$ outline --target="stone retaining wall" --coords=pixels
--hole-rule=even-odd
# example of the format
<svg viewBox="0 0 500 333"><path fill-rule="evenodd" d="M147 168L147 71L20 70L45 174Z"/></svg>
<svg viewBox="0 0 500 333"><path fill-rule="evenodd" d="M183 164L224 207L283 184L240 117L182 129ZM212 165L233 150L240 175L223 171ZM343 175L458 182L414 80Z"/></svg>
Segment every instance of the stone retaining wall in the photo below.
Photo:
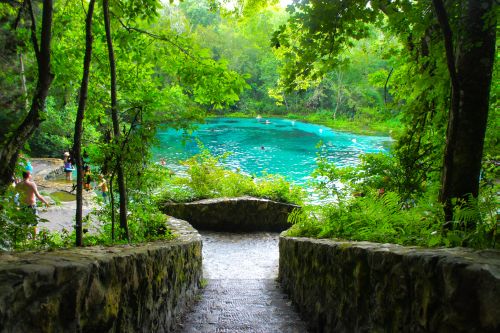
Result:
<svg viewBox="0 0 500 333"><path fill-rule="evenodd" d="M279 278L283 287L297 305L304 318L309 321L314 332L454 332L500 332L500 251L476 251L462 248L448 249L425 249L387 244L378 244L366 242L340 242L302 238L282 237L280 243Z"/></svg>
<svg viewBox="0 0 500 333"><path fill-rule="evenodd" d="M255 231L273 231L278 232L288 229L290 225L287 221L289 213L299 206L258 198L248 197L209 199L186 203L166 203L161 207L164 213L187 221L199 230L225 231L232 232Z"/></svg>
<svg viewBox="0 0 500 333"><path fill-rule="evenodd" d="M168 332L175 326L176 320L194 298L202 276L201 236L185 221L170 219L170 226L179 236L176 240L166 242L161 241L135 246L93 247L42 252L27 252L16 254L0 254L0 333L31 332Z"/></svg>

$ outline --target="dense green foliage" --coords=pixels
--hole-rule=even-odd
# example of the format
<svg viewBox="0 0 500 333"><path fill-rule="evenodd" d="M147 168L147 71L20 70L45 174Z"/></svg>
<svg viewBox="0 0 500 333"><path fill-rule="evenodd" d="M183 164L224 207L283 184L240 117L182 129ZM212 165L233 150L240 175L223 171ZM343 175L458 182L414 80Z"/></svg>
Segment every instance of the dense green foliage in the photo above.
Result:
<svg viewBox="0 0 500 333"><path fill-rule="evenodd" d="M269 175L257 178L243 174L238 171L232 171L223 166L222 163L225 156L214 156L206 149L202 148L200 153L183 162L183 164L187 167L185 175L173 176L168 182L165 190L161 195L161 201L186 202L210 198L227 197L235 197L247 195L264 198L277 201L298 204L302 204L304 197L304 193L302 189L289 183L282 176L276 175Z"/></svg>
<svg viewBox="0 0 500 333"><path fill-rule="evenodd" d="M188 127L192 121L202 119L205 110L226 107L235 103L247 85L243 76L229 69L225 61L215 59L193 39L189 32L178 29L174 18L169 15L169 6L164 7L156 0L143 1L141 6L133 5L133 1L110 1L112 38L114 42L118 95L117 104L120 136L115 136L110 115L110 71L102 11L98 4L92 27L94 38L88 97L83 126L83 149L88 155L85 162L92 166L94 177L101 173L107 179L111 190L111 207L104 206L103 212L107 212L107 218L100 214L101 221L111 220L113 230L117 201L117 166L123 167L129 204L127 216L131 219L131 239L139 240L157 236L147 224L161 220L156 209L143 208L149 204L145 196L151 189L151 182L158 186L158 179L151 170L152 163L150 149L155 142L156 129L160 127ZM47 156L62 157L63 151L71 151L85 42L85 6L82 2L55 3L52 33L52 69L54 77L42 116L43 122L24 150L32 156ZM12 89L13 95L2 95L2 101L8 109L2 112L2 120L11 135L25 115L23 96L33 94L36 72L35 53L29 42L31 18L24 7L2 3L0 9L2 16L2 43L12 51L1 65L8 70L6 80L1 82L2 89ZM25 56L25 72L23 78L27 83L26 91L15 84L18 52ZM5 220L12 224L9 212L17 210L11 200L6 199ZM49 3L33 5L33 13L36 17ZM17 29L12 28L19 18Z"/></svg>
<svg viewBox="0 0 500 333"><path fill-rule="evenodd" d="M422 246L427 247L443 246L447 247L462 246L477 248L499 248L499 241L494 194L488 193L485 197L479 198L481 205L475 200L458 208L455 214L460 218L474 223L474 228L465 228L462 223L456 222L443 231L443 224L442 207L437 203L436 197L424 197L409 208L402 209L399 196L394 192L386 192L382 197L371 193L364 197L344 200L338 205L326 205L319 212L312 207L302 211L298 211L290 216L290 221L294 224L291 229L287 231L287 235L294 236L328 238Z"/></svg>
<svg viewBox="0 0 500 333"><path fill-rule="evenodd" d="M279 76L279 70L286 62L286 56L282 49L271 48L270 41L273 34L288 18L288 14L279 6L260 7L250 16L241 16L233 12L224 14L224 7L217 11L209 11L211 1L184 1L177 12L184 25L189 26L199 43L210 49L214 57L227 60L229 68L246 75L249 88L242 93L239 102L229 109L221 110L226 115L236 111L241 115L254 116L258 114L275 115L299 114L316 122L328 121L335 124L337 120L350 124L350 131L363 127L365 131L372 129L374 124L388 120L398 112L384 101L384 91L385 81L392 65L389 53L397 44L396 40L388 41L381 31L374 27L364 39L359 41L343 54L343 64L323 77L313 81L305 81L293 90L287 90ZM388 127L384 126L382 130L387 133ZM386 93L387 102L392 98ZM245 8L256 4L247 3Z"/></svg>
<svg viewBox="0 0 500 333"><path fill-rule="evenodd" d="M314 175L320 180L317 184L317 191L321 192L324 199L329 198L330 202L317 206L311 205L299 211L295 211L289 218L294 225L287 233L291 236L298 236L345 239L363 241L385 242L406 245L416 245L429 247L440 246L465 246L479 248L494 248L500 246L500 238L498 234L497 210L500 185L494 180L498 178L498 167L485 168L483 176L481 196L477 199L472 197L454 207L456 220L445 228L442 205L437 200L439 182L430 180L424 181L409 178L399 164L397 158L380 154L368 154L363 156L360 165L353 167L338 168L320 158Z"/></svg>

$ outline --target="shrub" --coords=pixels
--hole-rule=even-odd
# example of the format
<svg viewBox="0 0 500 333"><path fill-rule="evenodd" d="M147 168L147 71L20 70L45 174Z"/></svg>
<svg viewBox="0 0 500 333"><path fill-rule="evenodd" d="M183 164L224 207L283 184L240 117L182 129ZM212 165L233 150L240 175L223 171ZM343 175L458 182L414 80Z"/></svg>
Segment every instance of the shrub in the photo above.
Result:
<svg viewBox="0 0 500 333"><path fill-rule="evenodd" d="M491 174L485 171L484 179L480 197L463 200L460 205L456 205L454 216L457 220L445 225L442 206L438 201L438 184L428 181L425 187L413 188L409 191L404 185L404 175L394 169L398 167L393 157L378 155L362 159L365 163L357 167L339 168L321 159L315 175L320 179L319 188L325 197L334 198L336 202L319 206L309 206L299 212L290 215L289 219L293 224L292 228L286 233L290 236L297 236L395 243L403 245L415 245L431 247L438 246L464 246L478 248L498 248L497 219L498 185L491 181ZM340 187L339 180L345 181Z"/></svg>
<svg viewBox="0 0 500 333"><path fill-rule="evenodd" d="M277 201L301 204L304 197L304 192L300 187L292 185L281 176L271 175L266 175L260 178L255 178L237 171L232 171L222 166L222 162L227 156L227 154L218 157L211 155L209 151L202 147L201 152L187 160L183 163L187 168L185 176L175 176L168 180L166 187L161 196L161 200L165 201L182 202L186 202L209 198L226 197L234 197L248 195L264 198Z"/></svg>
<svg viewBox="0 0 500 333"><path fill-rule="evenodd" d="M9 250L16 250L29 249L34 247L33 241L34 231L39 221L31 211L20 208L16 203L15 192L9 189L5 195L0 196L0 250L6 251Z"/></svg>

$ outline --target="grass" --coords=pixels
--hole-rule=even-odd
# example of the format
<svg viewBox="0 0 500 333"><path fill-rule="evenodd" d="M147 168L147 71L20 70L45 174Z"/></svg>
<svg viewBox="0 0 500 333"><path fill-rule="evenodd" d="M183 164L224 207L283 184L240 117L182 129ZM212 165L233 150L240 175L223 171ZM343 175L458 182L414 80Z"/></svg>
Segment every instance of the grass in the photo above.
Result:
<svg viewBox="0 0 500 333"><path fill-rule="evenodd" d="M292 119L314 124L326 126L334 130L364 135L371 135L390 136L394 137L402 133L403 128L401 122L396 118L381 121L367 118L357 119L350 119L343 117L338 117L337 119L333 119L330 115L323 112L316 112L318 113L306 114L290 113L286 115L264 114L260 114L264 118L279 118ZM217 115L217 117L222 116L232 118L253 118L257 115L240 112L235 112L222 115Z"/></svg>

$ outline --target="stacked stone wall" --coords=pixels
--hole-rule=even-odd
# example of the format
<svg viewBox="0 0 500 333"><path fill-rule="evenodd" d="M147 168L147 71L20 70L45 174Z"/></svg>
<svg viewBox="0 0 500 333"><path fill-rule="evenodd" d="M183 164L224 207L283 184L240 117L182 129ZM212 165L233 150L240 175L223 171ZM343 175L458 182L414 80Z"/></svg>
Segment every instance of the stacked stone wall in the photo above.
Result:
<svg viewBox="0 0 500 333"><path fill-rule="evenodd" d="M23 332L169 332L175 327L176 321L195 297L202 275L201 237L188 223L170 218L169 225L179 235L174 241L160 241L134 246L95 247L79 248L35 253L31 252L0 254L0 332L10 333Z"/></svg>
<svg viewBox="0 0 500 333"><path fill-rule="evenodd" d="M302 315L310 324L313 332L448 332L459 333L500 332L500 251L476 251L462 248L446 249L430 249L364 242L341 242L303 238L282 237L280 243L279 278L283 287L297 305Z"/></svg>
<svg viewBox="0 0 500 333"><path fill-rule="evenodd" d="M209 199L186 203L166 203L161 207L164 213L175 217L187 221L199 230L225 231L230 232L270 231L279 232L288 229L290 225L287 220L290 212L299 206L274 201L265 199L250 197Z"/></svg>

